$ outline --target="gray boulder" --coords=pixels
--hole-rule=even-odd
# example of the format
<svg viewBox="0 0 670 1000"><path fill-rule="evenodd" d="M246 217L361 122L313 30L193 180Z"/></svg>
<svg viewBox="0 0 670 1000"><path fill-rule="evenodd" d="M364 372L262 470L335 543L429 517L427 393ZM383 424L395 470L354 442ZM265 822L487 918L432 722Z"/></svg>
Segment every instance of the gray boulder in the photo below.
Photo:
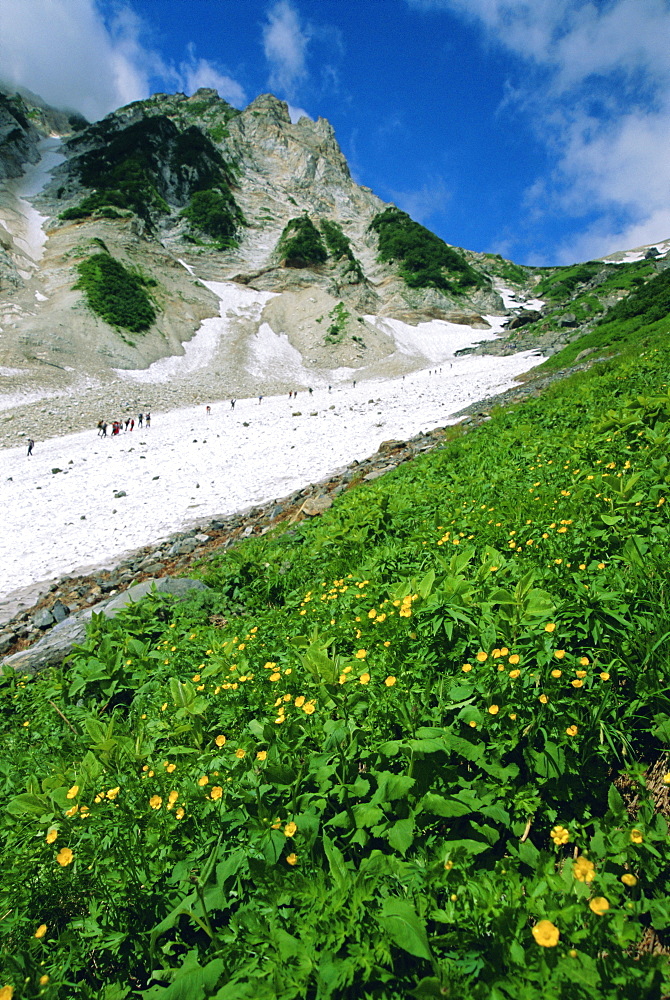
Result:
<svg viewBox="0 0 670 1000"><path fill-rule="evenodd" d="M106 617L114 617L127 606L137 602L152 592L168 594L180 599L192 591L205 591L209 589L202 581L185 578L148 579L119 594L101 601L90 607L73 614L58 624L43 638L27 649L4 658L0 663L0 672L11 670L34 673L63 661L75 645L83 641L86 634L86 627L93 614L102 614Z"/></svg>

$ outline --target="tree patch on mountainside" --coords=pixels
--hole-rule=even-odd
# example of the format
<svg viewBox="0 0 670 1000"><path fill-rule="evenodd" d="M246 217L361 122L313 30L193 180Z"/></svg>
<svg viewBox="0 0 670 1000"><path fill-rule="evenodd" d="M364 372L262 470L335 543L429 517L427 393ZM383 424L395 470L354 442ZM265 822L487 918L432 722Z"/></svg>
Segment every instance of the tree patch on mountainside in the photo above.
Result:
<svg viewBox="0 0 670 1000"><path fill-rule="evenodd" d="M285 267L304 268L317 266L326 262L328 255L320 234L308 216L304 215L290 220L285 227L277 245L277 250Z"/></svg>
<svg viewBox="0 0 670 1000"><path fill-rule="evenodd" d="M353 253L349 240L338 223L331 220L322 219L319 224L329 252L333 259L345 261L345 274L352 279L353 283L364 281L365 277L361 265Z"/></svg>
<svg viewBox="0 0 670 1000"><path fill-rule="evenodd" d="M467 263L465 258L428 229L411 219L409 215L393 206L373 218L370 228L378 234L379 260L390 264L397 263L400 275L410 288L425 288L432 287L447 293L460 292L468 288L476 288L487 284L487 280Z"/></svg>
<svg viewBox="0 0 670 1000"><path fill-rule="evenodd" d="M88 305L95 314L111 325L136 333L142 333L152 325L156 317L156 309L146 289L157 284L154 279L147 278L125 267L107 252L100 252L89 257L77 265L79 279L73 287L84 292Z"/></svg>
<svg viewBox="0 0 670 1000"><path fill-rule="evenodd" d="M235 168L224 159L209 137L194 125L181 131L168 117L160 115L131 124L119 131L113 119L97 123L69 143L75 150L84 143L96 145L77 156L72 165L83 186L92 189L92 193L75 206L65 210L59 217L63 220L83 219L93 215L116 218L127 212L135 213L151 227L175 208L186 207L185 214L197 229L230 245L237 228L244 220L231 190L235 183ZM203 192L212 192L209 198L202 199Z"/></svg>

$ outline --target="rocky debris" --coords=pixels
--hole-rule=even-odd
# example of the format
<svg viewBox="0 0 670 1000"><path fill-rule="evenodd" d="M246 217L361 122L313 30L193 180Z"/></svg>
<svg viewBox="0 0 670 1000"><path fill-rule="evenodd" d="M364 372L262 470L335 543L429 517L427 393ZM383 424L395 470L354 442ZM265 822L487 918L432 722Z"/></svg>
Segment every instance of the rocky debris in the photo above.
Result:
<svg viewBox="0 0 670 1000"><path fill-rule="evenodd" d="M578 323L575 313L568 312L560 316L555 321L557 326L562 327L576 327Z"/></svg>
<svg viewBox="0 0 670 1000"><path fill-rule="evenodd" d="M314 517L324 512L332 506L333 501L329 496L324 495L314 498L308 498L301 506L298 513L302 513L309 517Z"/></svg>
<svg viewBox="0 0 670 1000"><path fill-rule="evenodd" d="M522 310L506 324L506 330L512 330L517 329L535 322L540 319L542 314L538 311L534 310Z"/></svg>
<svg viewBox="0 0 670 1000"><path fill-rule="evenodd" d="M178 598L182 597L192 590L209 590L202 581L182 578L174 580L168 577L160 580L148 579L132 587L123 593L97 603L93 607L79 611L56 625L47 636L28 648L3 659L0 669L4 672L9 669L21 672L34 673L45 668L62 662L71 651L74 645L83 641L85 637L87 624L94 612L109 618L114 617L127 606L140 600L151 592L170 594Z"/></svg>

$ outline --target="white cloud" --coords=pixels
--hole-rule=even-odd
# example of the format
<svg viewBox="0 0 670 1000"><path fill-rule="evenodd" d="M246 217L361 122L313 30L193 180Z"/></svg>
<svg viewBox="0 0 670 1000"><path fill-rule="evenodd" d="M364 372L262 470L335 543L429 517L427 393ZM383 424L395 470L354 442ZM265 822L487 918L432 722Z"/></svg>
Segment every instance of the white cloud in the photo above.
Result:
<svg viewBox="0 0 670 1000"><path fill-rule="evenodd" d="M296 124L303 116L313 122L313 117L303 108L294 106L290 103L287 105L291 122Z"/></svg>
<svg viewBox="0 0 670 1000"><path fill-rule="evenodd" d="M406 191L390 191L391 196L396 205L411 216L414 220L423 224L435 214L444 210L451 197L451 194L441 177L425 183L418 189Z"/></svg>
<svg viewBox="0 0 670 1000"><path fill-rule="evenodd" d="M567 261L661 240L670 236L670 214L667 207L670 183L670 5L664 0L467 0L407 0L411 6L427 9L442 9L477 22L490 45L502 46L525 63L525 73L507 90L504 105L513 105L532 122L535 132L553 154L553 169L528 189L526 202L532 218L569 213L583 227L581 235L559 247L560 259Z"/></svg>
<svg viewBox="0 0 670 1000"><path fill-rule="evenodd" d="M156 81L161 81L167 90L181 89L190 94L200 86L213 87L230 103L240 106L247 101L242 87L213 63L196 57L193 47L189 47L185 58L178 67L166 62L145 40L148 28L129 6L115 5L107 22L103 16L102 1L90 0L0 0L0 77L10 84L30 89L52 105L76 109L93 121L121 106L149 96Z"/></svg>
<svg viewBox="0 0 670 1000"><path fill-rule="evenodd" d="M279 91L281 95L293 96L296 86L306 75L305 57L309 36L301 26L298 14L293 5L286 0L279 0L268 12L268 20L263 29L263 38L264 52L271 69L269 85L273 91Z"/></svg>
<svg viewBox="0 0 670 1000"><path fill-rule="evenodd" d="M188 50L188 59L180 63L178 87L190 95L201 87L216 89L220 97L237 107L242 107L246 102L246 95L240 84L229 76L222 73L211 61L196 57L194 45L189 45Z"/></svg>

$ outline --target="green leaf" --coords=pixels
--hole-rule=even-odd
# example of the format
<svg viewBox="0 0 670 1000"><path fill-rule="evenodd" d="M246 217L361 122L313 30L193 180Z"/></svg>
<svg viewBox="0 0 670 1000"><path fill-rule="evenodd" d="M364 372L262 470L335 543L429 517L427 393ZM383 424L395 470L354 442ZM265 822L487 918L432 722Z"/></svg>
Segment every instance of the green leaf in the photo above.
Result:
<svg viewBox="0 0 670 1000"><path fill-rule="evenodd" d="M390 845L404 856L414 840L414 821L410 818L398 820L388 831L386 835Z"/></svg>
<svg viewBox="0 0 670 1000"><path fill-rule="evenodd" d="M18 795L11 799L7 804L5 808L10 814L18 817L26 814L41 815L50 810L47 798L26 792Z"/></svg>
<svg viewBox="0 0 670 1000"><path fill-rule="evenodd" d="M440 795L433 793L427 793L419 803L419 810L430 815L434 815L447 818L453 818L466 815L472 812L471 807L461 802L454 798L446 798Z"/></svg>
<svg viewBox="0 0 670 1000"><path fill-rule="evenodd" d="M401 775L386 771L373 773L378 782L378 787L373 799L374 803L392 801L398 799L406 798L409 791L415 783L415 779L405 775Z"/></svg>
<svg viewBox="0 0 670 1000"><path fill-rule="evenodd" d="M382 809L369 803L359 803L352 808L355 819L357 829L374 826L385 815Z"/></svg>
<svg viewBox="0 0 670 1000"><path fill-rule="evenodd" d="M433 998L438 998L438 1000L443 1000L446 994L443 992L440 980L434 977L423 977L409 995L419 1000L433 1000Z"/></svg>
<svg viewBox="0 0 670 1000"><path fill-rule="evenodd" d="M394 943L402 949L417 957L432 961L432 957L425 927L409 901L392 897L384 899L381 913L377 915L377 919Z"/></svg>

